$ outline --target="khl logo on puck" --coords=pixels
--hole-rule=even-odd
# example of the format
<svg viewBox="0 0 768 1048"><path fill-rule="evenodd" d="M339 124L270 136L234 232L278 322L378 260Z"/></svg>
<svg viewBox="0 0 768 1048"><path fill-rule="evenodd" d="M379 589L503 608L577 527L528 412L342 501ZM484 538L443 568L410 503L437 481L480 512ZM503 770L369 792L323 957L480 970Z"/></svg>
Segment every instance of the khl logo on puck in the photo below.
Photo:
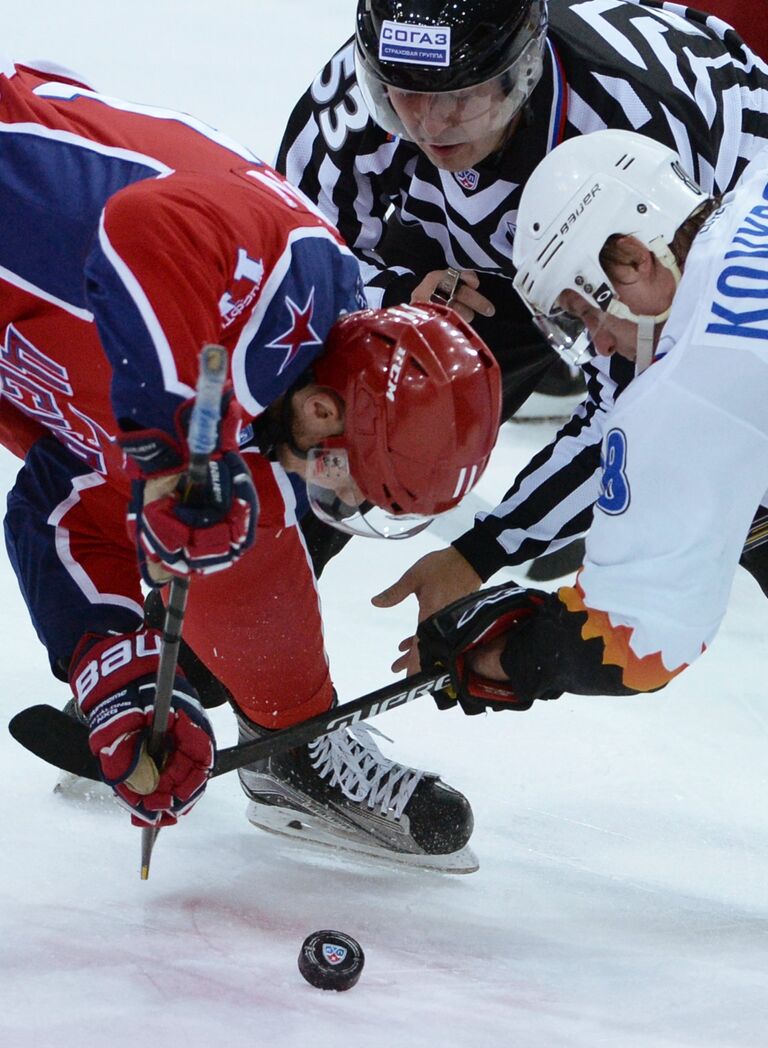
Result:
<svg viewBox="0 0 768 1048"><path fill-rule="evenodd" d="M329 963L335 966L343 962L347 955L347 949L339 944L323 943L323 955Z"/></svg>

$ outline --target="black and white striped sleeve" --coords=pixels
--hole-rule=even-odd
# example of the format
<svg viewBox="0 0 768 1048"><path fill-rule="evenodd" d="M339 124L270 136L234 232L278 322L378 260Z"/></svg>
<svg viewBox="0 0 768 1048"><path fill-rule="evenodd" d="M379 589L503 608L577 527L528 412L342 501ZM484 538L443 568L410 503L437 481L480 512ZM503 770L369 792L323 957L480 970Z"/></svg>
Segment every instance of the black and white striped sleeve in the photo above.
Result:
<svg viewBox="0 0 768 1048"><path fill-rule="evenodd" d="M297 103L289 119L275 162L276 168L309 197L338 229L359 260L369 302L372 307L381 306L385 291L389 301L407 300L418 279L408 267L386 265L377 252L385 231L385 218L392 202L385 180L390 183L403 151L402 145L375 125L368 115L354 72L354 44L351 39L332 57Z"/></svg>
<svg viewBox="0 0 768 1048"><path fill-rule="evenodd" d="M512 567L564 546L587 531L592 521L593 506L599 494L601 478L601 447L605 422L614 403L617 391L625 387L635 366L621 357L599 358L585 367L587 397L551 443L544 447L519 474L499 505L492 512L479 514L473 527L452 543L485 582L503 567Z"/></svg>

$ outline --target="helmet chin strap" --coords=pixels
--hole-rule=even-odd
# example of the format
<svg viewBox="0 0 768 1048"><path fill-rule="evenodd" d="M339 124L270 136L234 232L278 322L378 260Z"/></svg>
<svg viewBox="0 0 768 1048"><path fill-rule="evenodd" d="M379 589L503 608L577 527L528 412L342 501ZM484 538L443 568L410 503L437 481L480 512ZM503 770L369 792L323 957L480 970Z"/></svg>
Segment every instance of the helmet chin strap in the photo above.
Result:
<svg viewBox="0 0 768 1048"><path fill-rule="evenodd" d="M655 348L655 337L657 325L663 323L669 317L672 307L655 316L635 314L623 303L613 299L607 311L612 315L631 322L635 324L637 329L636 340L635 374L638 375L648 368L652 362Z"/></svg>
<svg viewBox="0 0 768 1048"><path fill-rule="evenodd" d="M655 347L655 340L656 318L649 316L636 316L637 329L635 366L635 376L639 375L649 367L652 361Z"/></svg>
<svg viewBox="0 0 768 1048"><path fill-rule="evenodd" d="M655 348L655 334L656 326L666 321L672 310L672 301L666 310L654 316L634 314L624 303L613 299L607 312L635 323L637 327L635 367L635 376L639 375L649 367L652 362ZM675 291L679 285L682 276L680 268L674 255L667 244L658 239L648 245L661 264L671 272L675 283Z"/></svg>

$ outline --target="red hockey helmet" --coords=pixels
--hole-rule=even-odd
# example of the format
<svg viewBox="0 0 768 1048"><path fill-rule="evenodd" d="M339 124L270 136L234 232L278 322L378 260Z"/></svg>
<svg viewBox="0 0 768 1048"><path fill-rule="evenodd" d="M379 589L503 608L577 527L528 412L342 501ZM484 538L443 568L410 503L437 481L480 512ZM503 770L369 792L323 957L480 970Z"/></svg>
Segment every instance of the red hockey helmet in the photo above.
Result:
<svg viewBox="0 0 768 1048"><path fill-rule="evenodd" d="M332 469L345 461L358 497L330 512L328 498L317 500L310 471L310 500L316 513L338 527L358 533L403 537L423 528L434 515L455 507L481 477L496 440L500 421L501 385L499 365L484 342L453 310L441 305L419 303L351 313L333 325L324 352L313 367L316 382L333 390L344 402L344 434L327 440L314 454L314 465L327 473L329 455ZM362 513L361 500L384 511L389 523L353 522L351 518Z"/></svg>

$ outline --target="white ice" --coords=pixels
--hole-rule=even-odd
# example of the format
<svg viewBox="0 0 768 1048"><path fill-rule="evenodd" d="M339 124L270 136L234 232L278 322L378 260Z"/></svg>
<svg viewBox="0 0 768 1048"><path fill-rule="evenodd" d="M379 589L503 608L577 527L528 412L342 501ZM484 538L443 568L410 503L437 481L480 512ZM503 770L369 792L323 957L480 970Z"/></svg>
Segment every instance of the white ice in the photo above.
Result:
<svg viewBox="0 0 768 1048"><path fill-rule="evenodd" d="M630 699L566 697L524 713L472 718L437 711L428 699L376 719L399 759L437 770L473 800L480 871L467 877L398 871L284 843L248 826L235 774L217 779L192 815L159 838L148 883L139 880L139 835L110 804L72 805L51 792L57 774L0 733L0 1047L13 1048L129 1048L163 1043L195 1048L282 1048L339 1043L375 1048L457 1048L469 1043L485 1048L760 1048L768 1043L768 720L765 679L766 602L752 581L740 571L724 626L708 655L659 695ZM245 141L269 160L292 103L331 50L352 30L355 0L218 0L134 0L129 4L35 0L6 17L1 47L16 58L48 56L89 76L104 92L190 111ZM375 612L368 599L441 538L427 534L408 543L372 545L357 539L332 563L322 581L329 650L342 700L388 683L398 641L412 629L414 607ZM34 702L64 703L67 689L52 680L4 555L0 563L0 657L3 721ZM303 982L295 966L300 944L309 931L327 926L346 930L362 942L368 960L358 987L345 994L322 993ZM544 423L507 426L479 494L492 501L554 429ZM235 740L231 716L216 710L215 724L224 746ZM1 454L0 487L10 489L18 463Z"/></svg>

